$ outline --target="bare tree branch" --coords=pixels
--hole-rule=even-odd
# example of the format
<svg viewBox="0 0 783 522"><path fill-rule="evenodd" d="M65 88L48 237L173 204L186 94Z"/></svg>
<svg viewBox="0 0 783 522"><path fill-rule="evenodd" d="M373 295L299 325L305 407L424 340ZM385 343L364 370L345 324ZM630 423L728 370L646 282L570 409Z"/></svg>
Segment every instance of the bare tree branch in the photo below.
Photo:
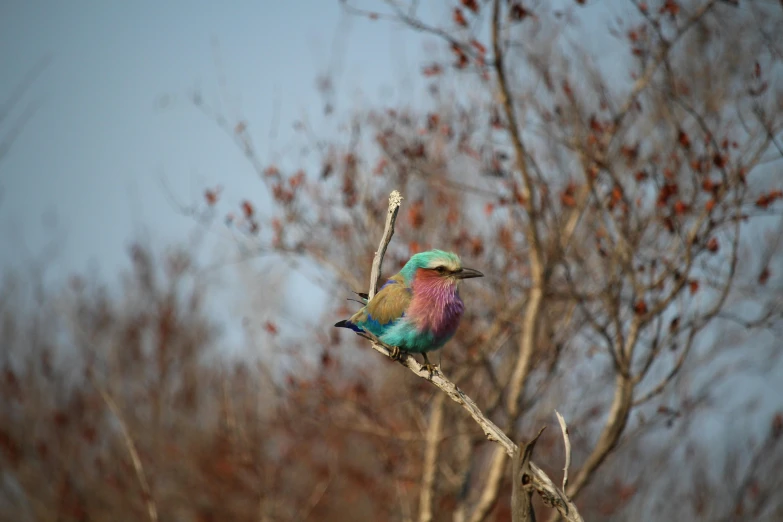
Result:
<svg viewBox="0 0 783 522"><path fill-rule="evenodd" d="M534 183L527 165L527 153L521 136L505 68L505 52L502 48L501 37L501 8L499 0L494 0L492 13L491 40L495 57L494 65L498 86L498 96L507 121L507 128L513 144L515 164L522 178L522 196L528 219L524 229L530 251L529 256L531 286L523 316L518 354L506 397L507 429L512 431L520 413L520 400L531 368L545 284L543 254L537 228L537 214L533 191ZM470 519L471 522L481 522L487 515L497 500L505 467L505 457L501 450L495 450L485 482L483 491Z"/></svg>
<svg viewBox="0 0 783 522"><path fill-rule="evenodd" d="M570 466L571 456L571 444L565 419L556 409L555 412L563 435L565 452L565 459L563 480L562 485L562 489L565 491L567 487L568 479L568 470Z"/></svg>
<svg viewBox="0 0 783 522"><path fill-rule="evenodd" d="M371 300L376 293L381 272L383 260L388 246L394 233L394 227L399 208L403 199L399 192L395 190L389 195L389 204L383 236L374 257L371 273L371 282L368 294L368 301Z"/></svg>

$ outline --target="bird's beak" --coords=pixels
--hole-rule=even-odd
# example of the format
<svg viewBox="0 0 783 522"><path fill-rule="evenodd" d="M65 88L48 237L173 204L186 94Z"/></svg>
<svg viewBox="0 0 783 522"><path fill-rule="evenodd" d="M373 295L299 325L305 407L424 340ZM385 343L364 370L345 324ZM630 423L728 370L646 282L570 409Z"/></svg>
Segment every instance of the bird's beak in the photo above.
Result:
<svg viewBox="0 0 783 522"><path fill-rule="evenodd" d="M458 271L454 273L454 277L458 279L464 279L482 277L484 276L484 274L476 270L469 268L463 268Z"/></svg>

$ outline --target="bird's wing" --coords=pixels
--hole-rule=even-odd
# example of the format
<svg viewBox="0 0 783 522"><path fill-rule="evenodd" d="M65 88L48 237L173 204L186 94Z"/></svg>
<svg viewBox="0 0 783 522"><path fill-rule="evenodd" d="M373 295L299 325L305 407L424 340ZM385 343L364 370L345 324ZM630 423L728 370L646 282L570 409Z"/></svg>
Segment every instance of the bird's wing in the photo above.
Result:
<svg viewBox="0 0 783 522"><path fill-rule="evenodd" d="M388 280L373 298L351 321L357 324L370 327L371 332L374 326L382 327L402 317L409 305L412 298L412 290L405 286L403 279L398 275Z"/></svg>

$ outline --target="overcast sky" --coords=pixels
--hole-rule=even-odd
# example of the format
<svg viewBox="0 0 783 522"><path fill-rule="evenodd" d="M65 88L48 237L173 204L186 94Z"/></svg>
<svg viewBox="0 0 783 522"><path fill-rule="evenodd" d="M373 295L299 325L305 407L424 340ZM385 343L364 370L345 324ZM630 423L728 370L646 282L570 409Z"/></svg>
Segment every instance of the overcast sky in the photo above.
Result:
<svg viewBox="0 0 783 522"><path fill-rule="evenodd" d="M137 2L63 2L10 0L0 6L0 99L7 99L15 85L41 60L50 56L50 63L11 114L18 117L28 104L38 108L0 167L0 268L18 265L41 253L51 238L60 238L55 273L63 274L98 267L106 276L125 263L127 243L144 227L157 245L182 239L193 227L193 221L177 213L163 186L184 203L199 198L204 187L223 184L228 203L245 197L261 200L261 184L255 180L247 162L222 132L189 103L188 96L196 89L203 91L205 102L219 105L228 118L248 118L265 161L276 161L293 137L292 122L305 116L317 119L323 103L315 86L318 75L337 70L338 111L362 105L363 100L394 100L418 68L422 47L411 33L387 23L372 23L345 15L336 0L257 1L222 3L195 1Z"/></svg>

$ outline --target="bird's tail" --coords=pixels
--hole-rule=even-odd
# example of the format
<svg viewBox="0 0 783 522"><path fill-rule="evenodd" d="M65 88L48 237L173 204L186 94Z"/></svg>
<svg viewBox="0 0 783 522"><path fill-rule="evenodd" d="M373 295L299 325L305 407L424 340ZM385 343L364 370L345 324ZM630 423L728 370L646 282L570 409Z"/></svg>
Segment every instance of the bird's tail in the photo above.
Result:
<svg viewBox="0 0 783 522"><path fill-rule="evenodd" d="M338 322L333 326L338 327L347 328L352 330L355 332L360 333L364 331L358 326L348 320L343 320Z"/></svg>

